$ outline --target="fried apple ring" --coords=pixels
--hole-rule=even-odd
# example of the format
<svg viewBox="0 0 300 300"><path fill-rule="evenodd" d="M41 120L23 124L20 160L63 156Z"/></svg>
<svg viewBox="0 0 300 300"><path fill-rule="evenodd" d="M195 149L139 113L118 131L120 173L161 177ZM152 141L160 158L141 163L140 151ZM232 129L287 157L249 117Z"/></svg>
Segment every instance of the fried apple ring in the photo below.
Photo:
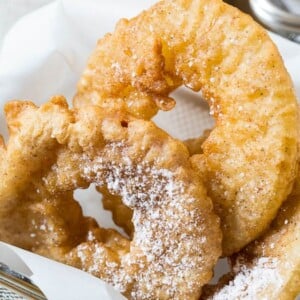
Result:
<svg viewBox="0 0 300 300"><path fill-rule="evenodd" d="M220 280L219 285L204 288L205 294L200 299L223 300L229 300L234 299L238 300L257 299L280 300L293 300L300 292L300 172L299 174L292 193L281 208L278 215L267 232L263 237L249 245L233 259L233 271Z"/></svg>
<svg viewBox="0 0 300 300"><path fill-rule="evenodd" d="M133 229L134 227L131 221L133 212L130 208L123 204L121 197L112 195L105 189L100 190L102 195L102 199L103 207L106 210L111 211L113 220L114 220L115 224L122 228L129 236L133 236ZM202 136L196 138L185 140L184 143L188 150L190 155L198 154L203 153L202 149L202 145L209 135L210 130L205 130Z"/></svg>
<svg viewBox="0 0 300 300"><path fill-rule="evenodd" d="M133 19L119 21L113 34L108 34L99 41L79 82L77 94L74 99L75 108L91 103L106 107L121 107L137 117L147 119L154 115L158 108L166 110L173 107L174 101L169 95L171 91L183 84L195 91L201 90L209 105L216 122L216 126L203 146L203 155L194 158L195 165L205 166L208 192L221 219L224 236L223 243L223 251L224 257L237 251L254 239L267 228L290 191L296 174L297 105L292 83L277 49L264 29L250 17L219 0L163 0Z"/></svg>
<svg viewBox="0 0 300 300"><path fill-rule="evenodd" d="M120 196L110 194L108 190L106 189L99 189L102 195L102 200L103 208L106 210L111 211L112 215L112 218L115 224L122 228L128 235L130 237L132 237L134 232L134 226L132 222L133 212L129 207L123 204L122 199Z"/></svg>
<svg viewBox="0 0 300 300"><path fill-rule="evenodd" d="M109 282L130 299L199 299L202 285L210 279L213 267L221 251L221 234L218 217L214 214L212 204L200 179L197 170L193 169L187 150L182 143L170 137L151 122L133 118L119 111L103 111L100 107L87 106L78 110L69 110L65 98L55 97L52 101L38 108L30 102L13 102L5 106L10 134L7 146L2 145L0 168L1 175L0 192L0 239L48 256L82 269ZM72 201L72 192L78 188L86 188L92 182L101 188L105 186L111 194L122 196L122 201L133 210L134 235L131 241L122 236L115 231L99 228L89 219L84 218L81 212ZM75 218L71 221L71 214L75 214ZM60 211L61 206L66 208Z"/></svg>

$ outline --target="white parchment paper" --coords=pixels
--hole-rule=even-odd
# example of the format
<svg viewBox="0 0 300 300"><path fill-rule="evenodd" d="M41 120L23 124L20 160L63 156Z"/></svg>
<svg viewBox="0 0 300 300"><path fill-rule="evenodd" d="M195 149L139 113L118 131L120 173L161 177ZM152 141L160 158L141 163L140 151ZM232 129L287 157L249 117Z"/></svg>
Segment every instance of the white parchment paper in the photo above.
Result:
<svg viewBox="0 0 300 300"><path fill-rule="evenodd" d="M0 242L0 261L5 262L9 267L31 279L43 292L48 300L65 300L69 299L76 300L81 300L85 299L94 300L125 300L125 298L103 281L80 270L59 263L12 246Z"/></svg>
<svg viewBox="0 0 300 300"><path fill-rule="evenodd" d="M89 55L95 46L97 39L101 38L106 32L112 31L118 19L125 17L132 17L142 10L148 8L156 0L59 0L55 1L47 0L1 0L0 5L0 131L6 135L6 129L2 106L9 100L16 99L29 99L38 104L42 104L55 94L64 94L70 102L75 91L76 84L85 65ZM117 296L109 287L96 278L74 269L0 243L0 259L5 250L7 260L10 253L15 252L32 272L33 279L45 293L49 300L66 299L122 299L121 295ZM199 100L199 95L182 88L174 93L177 103L176 108L170 112L161 112L154 118L157 124L175 137L182 139L199 136L204 129L211 127L213 122L208 113L208 107L205 102ZM298 97L300 97L300 46L273 34L272 38L278 46L294 82ZM99 195L95 193L93 188L86 191L76 191L75 196L81 201L85 215L93 215L104 228L113 226L109 213L99 210L101 204ZM84 297L73 290L78 284L82 289L86 286L89 291Z"/></svg>

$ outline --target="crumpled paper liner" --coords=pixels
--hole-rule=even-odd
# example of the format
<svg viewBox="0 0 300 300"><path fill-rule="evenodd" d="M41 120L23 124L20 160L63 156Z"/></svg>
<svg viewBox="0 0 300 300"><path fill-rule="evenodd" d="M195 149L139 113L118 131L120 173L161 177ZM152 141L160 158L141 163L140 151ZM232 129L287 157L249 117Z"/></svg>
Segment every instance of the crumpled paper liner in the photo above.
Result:
<svg viewBox="0 0 300 300"><path fill-rule="evenodd" d="M9 245L4 243L0 242L0 261L4 261L8 265L14 270L31 279L44 293L48 300L68 300L66 299L79 300L85 299L94 300L99 300L103 299L108 300L125 300L125 297L122 296L115 290L103 281L80 270L48 259Z"/></svg>

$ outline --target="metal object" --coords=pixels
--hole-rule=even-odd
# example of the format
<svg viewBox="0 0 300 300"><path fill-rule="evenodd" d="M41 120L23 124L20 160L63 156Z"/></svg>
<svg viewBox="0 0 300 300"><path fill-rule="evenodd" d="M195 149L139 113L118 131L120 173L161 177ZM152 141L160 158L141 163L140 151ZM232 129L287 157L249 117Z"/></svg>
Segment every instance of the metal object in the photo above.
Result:
<svg viewBox="0 0 300 300"><path fill-rule="evenodd" d="M12 270L6 265L0 262L0 299L3 300L47 300L43 293L41 291L30 279L19 273Z"/></svg>
<svg viewBox="0 0 300 300"><path fill-rule="evenodd" d="M277 0L249 0L250 5L254 13L258 19L260 21L268 28L273 31L278 33L296 42L300 43L300 15L297 14L290 11L288 6L283 1ZM300 2L296 5L300 6Z"/></svg>

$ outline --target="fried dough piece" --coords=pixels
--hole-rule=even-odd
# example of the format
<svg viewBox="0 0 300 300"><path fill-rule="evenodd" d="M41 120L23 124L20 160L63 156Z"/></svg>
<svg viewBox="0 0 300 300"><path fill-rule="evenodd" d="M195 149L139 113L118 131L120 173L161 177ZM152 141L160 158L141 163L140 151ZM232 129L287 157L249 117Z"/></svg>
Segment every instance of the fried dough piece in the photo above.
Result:
<svg viewBox="0 0 300 300"><path fill-rule="evenodd" d="M296 99L291 81L276 47L270 39L265 30L250 17L219 0L163 0L131 20L120 20L113 34L108 34L99 41L79 82L77 94L74 99L75 108L91 103L107 108L118 107L140 118L148 119L154 115L158 108L168 110L174 106L174 100L169 97L171 91L183 84L195 91L201 90L208 103L217 124L203 146L203 154L194 157L194 163L204 175L209 195L213 200L215 208L220 217L224 234L223 245L223 255L227 256L237 251L260 235L270 224L282 203L290 192L296 173L296 145L298 121Z"/></svg>
<svg viewBox="0 0 300 300"><path fill-rule="evenodd" d="M106 189L100 191L102 194L102 198L103 208L112 212L112 217L115 223L122 228L123 228L126 233L131 237L133 234L133 225L131 221L132 217L132 210L122 203L122 199L120 197L111 195ZM190 139L183 141L189 151L190 155L203 153L202 149L202 145L205 140L209 136L210 130L205 130L202 136L195 138Z"/></svg>
<svg viewBox="0 0 300 300"><path fill-rule="evenodd" d="M72 265L98 276L110 283L130 299L199 299L202 285L210 279L213 267L221 251L221 234L218 217L214 214L212 204L200 179L197 171L192 166L186 147L180 142L170 137L151 122L135 119L119 111L103 111L99 106L87 106L78 110L69 110L65 98L55 97L48 103L38 108L30 102L13 102L5 106L10 134L7 146L2 145L0 165L0 239ZM122 196L122 201L133 210L134 235L131 242L115 231L100 228L88 218L84 218L78 206L72 199L72 192L78 188L87 188L91 182L100 187L106 187L111 194Z"/></svg>
<svg viewBox="0 0 300 300"><path fill-rule="evenodd" d="M100 191L102 195L102 199L103 207L105 210L109 210L112 214L112 218L115 224L124 229L124 230L128 235L131 239L132 238L134 231L134 226L132 222L132 218L133 212L130 208L123 204L122 199L120 196L110 194L108 190L106 189L101 189L98 191Z"/></svg>
<svg viewBox="0 0 300 300"><path fill-rule="evenodd" d="M205 130L203 133L203 135L197 138L193 138L183 141L187 148L191 156L195 154L202 154L203 152L202 146L205 141L209 136L209 135L211 132L211 130Z"/></svg>
<svg viewBox="0 0 300 300"><path fill-rule="evenodd" d="M218 285L204 288L204 294L200 299L229 300L233 299L240 300L257 299L280 300L293 300L300 292L300 172L297 179L292 193L281 208L278 215L267 232L263 237L247 246L240 254L233 258L233 269L232 273L225 276Z"/></svg>
<svg viewBox="0 0 300 300"><path fill-rule="evenodd" d="M62 262L66 262L66 255L80 243L97 238L98 241L114 246L113 253L128 251L130 245L128 241L112 230L99 228L96 222L91 218L83 217L81 207L73 198L73 190L69 189L62 194L49 191L47 176L55 172L57 158L66 157L66 152L63 148L63 135L74 122L75 115L68 111L66 101L61 97L55 97L52 101L38 109L30 102L11 102L6 107L6 115L10 134L10 138L7 145L2 142L0 148L0 154L1 158L0 167L1 180L0 185L0 240ZM71 177L73 169L69 168L65 172L64 177ZM82 180L78 185L83 184Z"/></svg>

